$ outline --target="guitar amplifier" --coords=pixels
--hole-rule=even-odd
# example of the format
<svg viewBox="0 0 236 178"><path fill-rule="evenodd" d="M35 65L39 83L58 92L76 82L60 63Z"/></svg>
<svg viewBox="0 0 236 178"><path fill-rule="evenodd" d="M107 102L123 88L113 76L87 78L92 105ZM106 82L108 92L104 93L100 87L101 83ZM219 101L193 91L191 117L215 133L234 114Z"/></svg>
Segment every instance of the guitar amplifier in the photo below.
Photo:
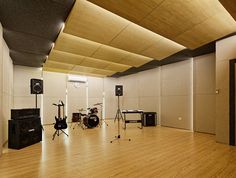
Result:
<svg viewBox="0 0 236 178"><path fill-rule="evenodd" d="M156 126L157 124L157 113L155 112L144 112L143 115L143 126Z"/></svg>
<svg viewBox="0 0 236 178"><path fill-rule="evenodd" d="M8 147L14 149L20 149L33 144L40 142L42 139L42 128L41 121L40 117L36 116L32 117L29 117L24 119L14 120L13 119L8 121Z"/></svg>

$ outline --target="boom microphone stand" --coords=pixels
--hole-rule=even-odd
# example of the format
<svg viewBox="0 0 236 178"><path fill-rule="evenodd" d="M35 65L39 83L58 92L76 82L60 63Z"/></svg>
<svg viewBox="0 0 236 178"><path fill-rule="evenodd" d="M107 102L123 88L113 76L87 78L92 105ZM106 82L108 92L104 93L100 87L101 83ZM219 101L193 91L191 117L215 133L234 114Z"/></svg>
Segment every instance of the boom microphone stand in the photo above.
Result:
<svg viewBox="0 0 236 178"><path fill-rule="evenodd" d="M122 122L124 120L122 114L121 110L120 109L120 102L119 97L120 97L118 94L118 107L115 118L114 123L117 119L118 123L118 135L116 136L115 137L111 142L110 140L111 143L116 140L120 140L121 139L120 132L120 119L122 119ZM131 141L131 139L122 139L124 140Z"/></svg>

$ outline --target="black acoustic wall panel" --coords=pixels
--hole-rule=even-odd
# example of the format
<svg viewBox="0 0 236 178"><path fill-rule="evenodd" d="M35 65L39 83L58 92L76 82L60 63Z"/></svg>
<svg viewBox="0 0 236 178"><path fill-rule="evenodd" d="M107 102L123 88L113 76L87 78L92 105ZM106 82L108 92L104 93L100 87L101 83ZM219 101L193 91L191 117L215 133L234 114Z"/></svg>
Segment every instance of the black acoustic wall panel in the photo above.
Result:
<svg viewBox="0 0 236 178"><path fill-rule="evenodd" d="M3 26L4 30L3 32L4 38L10 49L12 51L10 56L12 57L14 64L21 65L36 67L41 67L46 58L49 53L53 43L56 39L59 33L63 23L66 19L74 3L74 0L0 0L0 21Z"/></svg>

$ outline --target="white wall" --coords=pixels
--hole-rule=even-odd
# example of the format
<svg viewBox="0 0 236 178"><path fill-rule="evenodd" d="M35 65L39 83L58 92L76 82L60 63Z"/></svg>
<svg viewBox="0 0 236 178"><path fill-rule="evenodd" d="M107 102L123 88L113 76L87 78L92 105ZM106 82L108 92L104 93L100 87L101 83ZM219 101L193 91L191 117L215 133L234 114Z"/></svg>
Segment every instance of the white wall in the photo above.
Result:
<svg viewBox="0 0 236 178"><path fill-rule="evenodd" d="M192 60L188 60L164 66L161 67L161 125L180 128L187 129L191 130L192 128L192 100Z"/></svg>
<svg viewBox="0 0 236 178"><path fill-rule="evenodd" d="M41 68L28 67L15 65L14 68L14 107L15 109L30 108L35 108L35 95L31 94L30 93L30 79L32 78L41 79L42 77L42 72ZM39 95L38 98L38 106L40 109L41 105L41 95Z"/></svg>
<svg viewBox="0 0 236 178"><path fill-rule="evenodd" d="M66 89L67 79L67 75L62 73L46 72L44 70L43 75L44 86L43 103L43 124L50 124L55 123L55 115L57 115L57 107L51 104L55 103L58 103L60 99L61 100L65 103L66 101Z"/></svg>
<svg viewBox="0 0 236 178"><path fill-rule="evenodd" d="M67 117L68 115L68 121L71 121L72 117L72 113L79 112L79 111L77 110L82 109L86 110L87 106L87 91L86 93L87 88L87 84L85 83L79 83L78 85L71 82L67 82L68 100L67 107L68 105L68 112ZM85 111L82 113L86 113Z"/></svg>
<svg viewBox="0 0 236 178"><path fill-rule="evenodd" d="M121 99L121 105L122 109L141 109L145 111L146 112L157 112L158 116L158 123L160 118L159 116L160 112L160 68L156 68L154 69L127 76L119 78L117 84L121 84L123 85L124 95ZM132 119L138 116L135 115L130 115L128 116L131 120Z"/></svg>
<svg viewBox="0 0 236 178"><path fill-rule="evenodd" d="M0 105L1 106L0 113L0 156L2 152L2 145L7 141L8 135L8 121L10 118L10 109L12 108L13 102L13 64L11 59L9 55L9 49L2 36L2 27L0 23L0 102L1 100Z"/></svg>
<svg viewBox="0 0 236 178"><path fill-rule="evenodd" d="M215 134L215 113L216 101L215 96L216 98L215 89L215 53L212 53L194 58L194 129L195 131L208 133Z"/></svg>
<svg viewBox="0 0 236 178"><path fill-rule="evenodd" d="M104 84L105 100L105 106L103 107L107 108L105 110L105 118L108 119L114 119L117 109L117 97L115 97L115 85L119 84L118 83L118 79L114 78L104 78Z"/></svg>

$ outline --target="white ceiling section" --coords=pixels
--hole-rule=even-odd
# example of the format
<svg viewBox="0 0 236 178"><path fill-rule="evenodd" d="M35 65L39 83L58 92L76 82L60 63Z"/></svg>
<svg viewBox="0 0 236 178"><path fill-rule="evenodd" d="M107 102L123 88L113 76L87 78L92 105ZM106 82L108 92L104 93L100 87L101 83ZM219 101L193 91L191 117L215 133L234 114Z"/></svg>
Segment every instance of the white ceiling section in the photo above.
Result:
<svg viewBox="0 0 236 178"><path fill-rule="evenodd" d="M236 31L236 24L234 20L221 4L218 0L87 0L77 0L65 24L65 27L58 37L54 47L51 52L44 66L44 70L56 71L61 72L100 76L110 76L117 72L122 72L127 70L132 67L139 67L153 60L161 60L170 56L186 48L195 49L203 45L232 33Z"/></svg>

